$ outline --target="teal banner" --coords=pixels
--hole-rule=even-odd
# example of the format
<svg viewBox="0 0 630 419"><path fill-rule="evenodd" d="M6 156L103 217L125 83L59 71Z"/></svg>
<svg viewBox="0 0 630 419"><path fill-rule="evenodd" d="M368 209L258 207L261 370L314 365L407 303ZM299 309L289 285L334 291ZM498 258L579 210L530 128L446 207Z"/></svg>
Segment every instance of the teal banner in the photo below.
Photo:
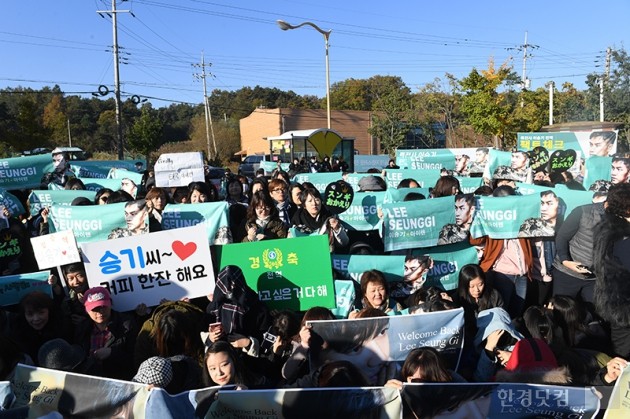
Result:
<svg viewBox="0 0 630 419"><path fill-rule="evenodd" d="M0 206L7 208L11 216L16 216L22 214L26 212L22 204L18 198L3 188L0 188Z"/></svg>
<svg viewBox="0 0 630 419"><path fill-rule="evenodd" d="M409 249L420 247L429 247L437 245L439 236L443 226L455 223L455 196L416 201L402 202L388 204L383 204L384 217L383 222L383 240L386 251Z"/></svg>
<svg viewBox="0 0 630 419"><path fill-rule="evenodd" d="M350 312L355 309L356 291L356 283L353 279L345 280L334 279L334 283L336 308L331 309L336 318L341 319L347 318Z"/></svg>
<svg viewBox="0 0 630 419"><path fill-rule="evenodd" d="M483 185L483 179L480 177L457 177L460 184L460 189L461 193L474 193L479 187Z"/></svg>
<svg viewBox="0 0 630 419"><path fill-rule="evenodd" d="M228 214L229 205L224 201L215 202L188 204L168 204L165 208L162 214L162 228L165 230L191 226L201 223L205 224L209 243L218 245L227 244L232 242L231 233L229 229Z"/></svg>
<svg viewBox="0 0 630 419"><path fill-rule="evenodd" d="M29 273L20 275L0 276L0 306L5 306L17 304L24 296L33 291L41 291L52 297L51 287L48 282L49 271L43 271L41 272Z"/></svg>
<svg viewBox="0 0 630 419"><path fill-rule="evenodd" d="M260 166L259 167L265 170L265 174L270 176L272 172L277 169L277 162L263 160L263 161L260 162ZM289 170L290 163L281 163L281 169L286 172L290 171Z"/></svg>
<svg viewBox="0 0 630 419"><path fill-rule="evenodd" d="M78 177L99 178L106 178L112 168L116 168L125 169L137 173L135 165L136 162L142 162L144 167L146 168L146 161L141 159L139 160L92 160L72 162L72 167Z"/></svg>
<svg viewBox="0 0 630 419"><path fill-rule="evenodd" d="M585 160L585 175L583 181L583 186L588 190L590 186L598 180L604 180L609 181L611 180L612 158L610 157L605 157L593 156Z"/></svg>
<svg viewBox="0 0 630 419"><path fill-rule="evenodd" d="M56 205L69 206L74 199L80 197L84 197L88 199L92 202L94 202L95 192L88 190L33 190L29 196L28 199L30 206L30 214L34 216L39 214L39 213L43 208L48 207L54 204Z"/></svg>
<svg viewBox="0 0 630 419"><path fill-rule="evenodd" d="M390 155L354 155L354 168L355 172L360 173L364 173L371 169L378 169L380 170L384 168L388 165L390 159Z"/></svg>
<svg viewBox="0 0 630 419"><path fill-rule="evenodd" d="M119 168L112 168L108 174L108 178L113 179L119 179L121 180L126 178L132 180L136 185L140 185L142 180L142 174L134 170L130 170Z"/></svg>
<svg viewBox="0 0 630 419"><path fill-rule="evenodd" d="M456 289L458 285L459 271L465 264L477 264L479 261L476 248L472 246L467 242L461 242L459 243L428 248L413 252L414 255L429 255L433 260L433 267L429 270L424 287L429 287L434 286L447 291Z"/></svg>
<svg viewBox="0 0 630 419"><path fill-rule="evenodd" d="M378 227L380 220L378 216L378 208L382 205L386 192L356 192L351 205L346 211L338 215L339 219L344 223L346 227L352 230L357 230L364 231L376 229Z"/></svg>
<svg viewBox="0 0 630 419"><path fill-rule="evenodd" d="M266 303L270 308L303 311L315 306L330 308L335 307L335 300L328 240L328 236L313 236L225 245L218 248L219 270L228 265L236 265L242 269L247 283L252 289L258 292L260 300Z"/></svg>
<svg viewBox="0 0 630 419"><path fill-rule="evenodd" d="M388 188L385 194L384 198L383 203L403 202L408 193L421 193L427 200L431 194L428 187L423 188L402 188L398 189L392 188Z"/></svg>
<svg viewBox="0 0 630 419"><path fill-rule="evenodd" d="M496 149L489 149L488 163L484 172L484 177L491 179L494 172L498 166L511 166L511 152L495 150Z"/></svg>
<svg viewBox="0 0 630 419"><path fill-rule="evenodd" d="M385 179L389 190L391 188L396 189L399 183L404 179L412 179L416 181L421 188L432 188L440 177L440 170L430 169L425 170L409 169L385 169L386 175Z"/></svg>
<svg viewBox="0 0 630 419"><path fill-rule="evenodd" d="M0 159L0 187L8 190L19 189L28 189L39 188L41 184L41 180L44 174L53 170L52 158L50 154L42 154L44 155L26 156L12 158Z"/></svg>
<svg viewBox="0 0 630 419"><path fill-rule="evenodd" d="M439 171L443 168L450 170L455 169L455 155L448 149L424 149L402 150L400 149L396 151L396 163L400 168L427 170L426 169Z"/></svg>
<svg viewBox="0 0 630 419"><path fill-rule="evenodd" d="M535 218L539 217L540 211L540 196L533 195L497 197L490 197L482 196L477 199L477 205L470 231L472 237L476 238L486 236L497 239L508 239L518 237L521 226L528 218ZM531 235L537 235L533 233Z"/></svg>
<svg viewBox="0 0 630 419"><path fill-rule="evenodd" d="M95 178L84 178L80 180L82 180L87 190L97 192L104 188L108 188L114 191L120 190L121 186L121 181L117 179Z"/></svg>
<svg viewBox="0 0 630 419"><path fill-rule="evenodd" d="M373 269L381 271L388 282L398 282L403 281L405 256L401 255L351 255L331 254L332 268L347 279L351 279L359 283L361 276L366 270Z"/></svg>
<svg viewBox="0 0 630 419"><path fill-rule="evenodd" d="M529 151L536 147L543 147L548 150L550 154L554 151L570 149L582 151L582 153L588 155L588 150L583 150L578 139L575 132L539 132L537 133L517 133L517 139L518 149L520 150ZM588 138L588 132L585 137Z"/></svg>
<svg viewBox="0 0 630 419"><path fill-rule="evenodd" d="M296 175L292 178L292 181L300 183L309 182L313 184L319 192L323 195L328 184L329 184L338 180L342 180L342 172L328 172L326 173L300 173ZM358 189L351 183L352 186L355 191Z"/></svg>
<svg viewBox="0 0 630 419"><path fill-rule="evenodd" d="M100 241L107 240L110 233L117 228L125 229L127 226L125 219L125 203L118 203L114 204L101 205L97 207L91 206L68 206L53 204L50 208L50 219L49 217L50 232L69 230L73 230L76 239L78 243Z"/></svg>

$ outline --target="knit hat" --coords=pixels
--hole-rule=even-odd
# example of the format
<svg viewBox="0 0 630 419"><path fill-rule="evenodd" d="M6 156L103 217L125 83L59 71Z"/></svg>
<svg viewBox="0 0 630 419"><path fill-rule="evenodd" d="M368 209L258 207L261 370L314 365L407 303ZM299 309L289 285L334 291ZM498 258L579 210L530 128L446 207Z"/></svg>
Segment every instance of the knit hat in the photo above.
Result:
<svg viewBox="0 0 630 419"><path fill-rule="evenodd" d="M38 352L38 363L40 367L54 369L64 371L71 371L85 359L85 354L82 348L78 345L71 345L63 339L57 338L45 342L40 348Z"/></svg>
<svg viewBox="0 0 630 419"><path fill-rule="evenodd" d="M104 306L111 307L112 303L111 300L111 296L109 292L106 288L102 287L94 287L87 290L84 294L84 305L87 312L92 311L96 308Z"/></svg>
<svg viewBox="0 0 630 419"><path fill-rule="evenodd" d="M173 378L173 370L171 362L168 358L158 357L160 356L154 356L142 362L136 374L133 378L132 381L144 384L152 384L156 386L164 388L170 383Z"/></svg>
<svg viewBox="0 0 630 419"><path fill-rule="evenodd" d="M370 176L365 176L360 179L358 183L359 190L363 192L368 191L386 191L386 185L382 178L372 175L368 175Z"/></svg>
<svg viewBox="0 0 630 419"><path fill-rule="evenodd" d="M555 356L547 343L540 339L521 339L514 347L510 358L504 368L509 371L518 371L523 372L539 370L549 370L557 368L558 366Z"/></svg>
<svg viewBox="0 0 630 419"><path fill-rule="evenodd" d="M520 181L521 177L517 174L516 170L509 166L501 165L495 169L492 178L494 180L505 180Z"/></svg>

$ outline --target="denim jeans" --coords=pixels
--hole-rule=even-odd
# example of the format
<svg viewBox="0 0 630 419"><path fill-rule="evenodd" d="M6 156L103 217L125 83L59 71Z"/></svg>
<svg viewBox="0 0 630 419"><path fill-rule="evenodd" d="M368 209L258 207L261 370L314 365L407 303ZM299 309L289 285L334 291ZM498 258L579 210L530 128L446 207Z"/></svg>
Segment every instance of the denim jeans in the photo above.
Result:
<svg viewBox="0 0 630 419"><path fill-rule="evenodd" d="M508 312L512 318L522 315L527 291L528 279L526 275L511 275L493 271L494 286L501 295L504 301L504 307Z"/></svg>

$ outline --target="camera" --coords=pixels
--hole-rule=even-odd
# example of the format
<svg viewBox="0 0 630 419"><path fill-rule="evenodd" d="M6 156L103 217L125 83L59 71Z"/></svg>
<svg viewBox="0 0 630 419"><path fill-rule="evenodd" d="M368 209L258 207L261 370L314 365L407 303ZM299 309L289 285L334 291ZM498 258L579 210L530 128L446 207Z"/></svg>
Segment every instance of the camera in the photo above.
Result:
<svg viewBox="0 0 630 419"><path fill-rule="evenodd" d="M260 345L260 354L266 354L271 352L274 344L279 337L273 333L277 331L271 326L268 331L263 334L263 340Z"/></svg>

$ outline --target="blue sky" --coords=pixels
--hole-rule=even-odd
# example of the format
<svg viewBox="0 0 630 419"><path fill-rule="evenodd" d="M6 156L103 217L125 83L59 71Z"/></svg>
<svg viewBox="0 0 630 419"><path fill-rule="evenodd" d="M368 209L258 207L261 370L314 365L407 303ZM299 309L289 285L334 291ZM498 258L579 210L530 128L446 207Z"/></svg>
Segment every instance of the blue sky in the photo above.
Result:
<svg viewBox="0 0 630 419"><path fill-rule="evenodd" d="M447 72L462 78L474 67L484 69L492 57L497 64L510 62L518 74L522 74L523 52L519 49L528 31L528 43L538 47L528 49L527 74L534 89L552 80L559 86L567 80L584 89L585 74L603 70L606 47L620 48L628 38L630 27L623 22L630 14L630 2L626 0L582 1L531 1L527 2L454 0L440 2L416 0L393 1L351 0L333 2L273 0L261 1L239 0L132 0L117 2L117 8L134 13L120 13L118 38L125 63L119 67L123 94L150 98L155 106L166 106L173 102L202 103L202 83L193 78L193 63L199 63L203 49L212 77L208 77L208 89L236 90L244 86L265 86L325 97L324 37L309 27L283 32L274 21L282 19L294 24L310 20L326 30L331 29L330 44L331 83L351 78L362 79L377 75L399 76L414 91ZM111 0L5 1L0 37L0 88L23 86L36 89L58 84L64 92L88 94L102 84L113 88L112 25L110 16L100 17L96 10L111 10Z"/></svg>

